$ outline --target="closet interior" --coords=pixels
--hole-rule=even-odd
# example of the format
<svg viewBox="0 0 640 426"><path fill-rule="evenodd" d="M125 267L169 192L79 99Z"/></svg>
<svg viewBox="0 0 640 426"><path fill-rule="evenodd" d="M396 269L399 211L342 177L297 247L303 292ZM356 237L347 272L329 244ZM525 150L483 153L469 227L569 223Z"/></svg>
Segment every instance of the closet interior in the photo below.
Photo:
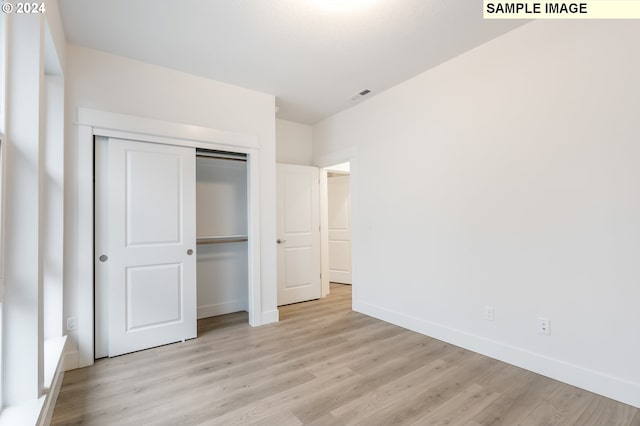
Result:
<svg viewBox="0 0 640 426"><path fill-rule="evenodd" d="M197 319L248 310L248 249L247 158L245 154L230 153L206 150L196 150L196 212L197 260Z"/></svg>

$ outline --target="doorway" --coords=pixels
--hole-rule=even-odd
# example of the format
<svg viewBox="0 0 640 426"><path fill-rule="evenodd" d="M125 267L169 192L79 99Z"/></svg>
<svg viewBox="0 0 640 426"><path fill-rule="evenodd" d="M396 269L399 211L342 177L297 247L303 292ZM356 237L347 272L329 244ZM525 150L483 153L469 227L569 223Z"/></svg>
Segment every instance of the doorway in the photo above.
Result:
<svg viewBox="0 0 640 426"><path fill-rule="evenodd" d="M323 264L323 273L328 277L326 286L327 294L337 285L353 285L352 263L351 208L351 162L345 162L325 167L322 174L324 191L322 199L323 219L323 227L326 231L322 234L324 259Z"/></svg>

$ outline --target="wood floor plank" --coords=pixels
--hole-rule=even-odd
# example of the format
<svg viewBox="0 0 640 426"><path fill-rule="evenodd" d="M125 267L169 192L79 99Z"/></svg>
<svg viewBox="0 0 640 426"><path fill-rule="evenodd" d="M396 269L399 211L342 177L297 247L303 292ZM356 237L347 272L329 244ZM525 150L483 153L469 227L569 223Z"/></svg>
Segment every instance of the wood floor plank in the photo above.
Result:
<svg viewBox="0 0 640 426"><path fill-rule="evenodd" d="M453 366L440 359L436 359L429 364L423 366L409 373L399 377L389 382L362 395L358 398L346 403L331 411L333 415L347 425L351 425L356 424L373 413L390 410L395 404L408 398L419 388L438 378Z"/></svg>
<svg viewBox="0 0 640 426"><path fill-rule="evenodd" d="M482 383L487 387L496 391L507 390L497 400L477 414L472 421L487 426L509 425L514 424L533 408L531 402L542 400L544 396L556 383L541 376L516 367L509 366L490 378L487 383Z"/></svg>
<svg viewBox="0 0 640 426"><path fill-rule="evenodd" d="M376 412L357 423L363 425L375 424L386 425L401 425L410 424L420 418L424 418L461 392L465 388L483 376L494 374L506 365L500 365L485 357L475 354L471 354L466 351L455 351L460 358L450 360L454 367L434 381L424 386L420 386L417 392L411 397L399 402L388 410Z"/></svg>
<svg viewBox="0 0 640 426"><path fill-rule="evenodd" d="M331 295L325 299L280 307L280 323L255 328L249 327L246 312L199 320L197 339L108 359L98 360L94 366L66 373L52 420L52 425L228 425L232 424L294 426L425 424L456 424L473 426L512 425L640 426L640 410L352 311L350 286L331 284Z"/></svg>
<svg viewBox="0 0 640 426"><path fill-rule="evenodd" d="M359 397L368 389L376 388L393 380L397 377L412 373L418 369L420 365L409 361L409 355L392 358L381 358L376 360L365 369L360 371L354 370L358 373L357 380L346 386L342 386L337 393L329 390L322 390L314 394L311 398L307 398L301 401L293 410L294 414L305 423L312 421L323 416L325 413L330 412L334 409Z"/></svg>
<svg viewBox="0 0 640 426"><path fill-rule="evenodd" d="M102 425L117 424L151 424L161 422L165 424L194 424L199 423L195 419L203 417L202 413L215 418L235 409L263 399L273 393L279 392L313 380L313 376L304 371L292 371L287 374L276 377L270 377L268 381L246 382L233 387L204 386L192 389L187 393L175 393L167 394L165 389L162 397L158 398L156 394L132 394L129 398L107 406L99 402L90 405L86 405L79 415L68 417L61 415L60 419L66 421L79 419L88 424Z"/></svg>
<svg viewBox="0 0 640 426"><path fill-rule="evenodd" d="M414 420L411 424L416 425L444 426L451 424L464 424L471 420L475 415L501 396L499 393L488 391L477 383L473 383L452 397L442 404L436 409Z"/></svg>
<svg viewBox="0 0 640 426"><path fill-rule="evenodd" d="M531 426L545 424L551 425L570 424L576 424L577 421L596 395L580 389L564 384L560 384L553 392L524 417L518 422L524 426Z"/></svg>
<svg viewBox="0 0 640 426"><path fill-rule="evenodd" d="M358 381L358 374L346 368L345 368L343 369L337 369L332 376L321 377L283 392L276 393L254 403L239 408L215 419L215 422L226 425L240 425L249 424L266 416L270 416L282 411L287 411L291 412L303 399L315 397L317 393L337 392L341 388L348 386Z"/></svg>
<svg viewBox="0 0 640 426"><path fill-rule="evenodd" d="M640 426L640 411L628 405L616 403L616 402L605 398L595 397L590 402L580 417L576 420L576 424L585 425L602 425L606 424L614 426L623 425Z"/></svg>

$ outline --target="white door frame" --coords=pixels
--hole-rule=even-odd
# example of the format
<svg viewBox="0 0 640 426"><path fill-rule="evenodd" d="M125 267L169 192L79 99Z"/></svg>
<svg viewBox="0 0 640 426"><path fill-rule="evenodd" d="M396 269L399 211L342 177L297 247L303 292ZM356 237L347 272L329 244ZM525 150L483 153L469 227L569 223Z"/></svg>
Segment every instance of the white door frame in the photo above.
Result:
<svg viewBox="0 0 640 426"><path fill-rule="evenodd" d="M248 296L249 324L258 327L263 321L261 312L260 187L259 171L260 157L259 140L257 136L224 131L215 129L121 114L112 113L86 108L78 108L78 122L76 128L78 135L78 190L79 218L77 239L78 243L78 273L80 285L78 289L78 368L94 364L94 212L93 208L94 196L93 180L94 176L94 136L113 137L155 143L234 152L247 154L248 214L248 267L249 281Z"/></svg>
<svg viewBox="0 0 640 426"><path fill-rule="evenodd" d="M331 154L322 156L316 159L316 164L320 169L320 186L321 254L322 298L329 294L330 287L329 270L329 247L328 224L328 187L327 180L328 174L325 168L338 164L350 162L350 177L351 217L354 217L354 211L357 211L357 179L356 152L355 148L335 152ZM356 233L352 225L351 242L352 293L352 309L356 310L358 298L358 282L357 261L354 255L358 246Z"/></svg>

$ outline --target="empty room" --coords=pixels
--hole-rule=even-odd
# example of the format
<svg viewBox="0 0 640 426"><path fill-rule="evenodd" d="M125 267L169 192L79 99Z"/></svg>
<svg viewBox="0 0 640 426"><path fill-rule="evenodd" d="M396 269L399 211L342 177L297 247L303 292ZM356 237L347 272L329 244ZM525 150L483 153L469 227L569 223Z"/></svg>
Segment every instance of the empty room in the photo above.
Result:
<svg viewBox="0 0 640 426"><path fill-rule="evenodd" d="M640 0L611 1L277 0L45 0L33 2L2 0L0 18L0 426L63 425L512 425L640 426L640 48Z"/></svg>

